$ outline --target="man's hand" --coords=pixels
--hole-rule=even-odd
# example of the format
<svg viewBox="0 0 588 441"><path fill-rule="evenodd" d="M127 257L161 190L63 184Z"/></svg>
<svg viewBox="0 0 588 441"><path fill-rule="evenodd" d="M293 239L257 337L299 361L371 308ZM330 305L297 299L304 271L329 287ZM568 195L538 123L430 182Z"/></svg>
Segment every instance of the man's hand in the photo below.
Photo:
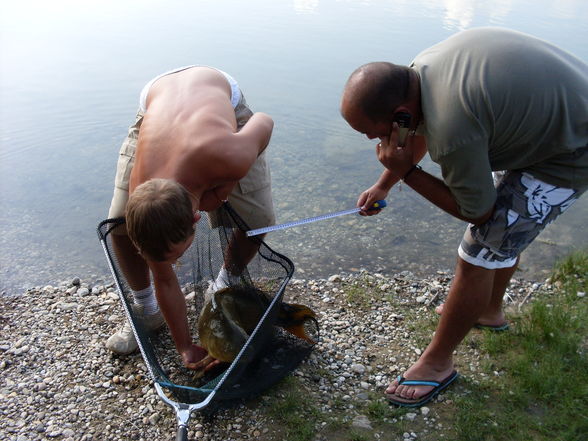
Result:
<svg viewBox="0 0 588 441"><path fill-rule="evenodd" d="M192 343L189 347L181 351L180 352L183 362L184 366L189 369L195 369L197 363L208 355L207 351L203 348Z"/></svg>
<svg viewBox="0 0 588 441"><path fill-rule="evenodd" d="M204 192L201 197L199 203L199 210L208 212L213 211L219 208L228 197L228 196L234 187L238 182L228 182L228 183L215 187Z"/></svg>
<svg viewBox="0 0 588 441"><path fill-rule="evenodd" d="M381 138L381 142L376 145L376 154L380 162L393 174L401 180L411 168L414 162L413 155L413 147L412 143L414 136L408 136L405 146L402 147L398 145L399 140L398 137L399 133L397 123L393 123L393 129L389 136Z"/></svg>
<svg viewBox="0 0 588 441"><path fill-rule="evenodd" d="M362 209L359 214L363 216L371 216L377 214L382 210L379 209L370 209L376 201L380 200L384 200L388 194L388 190L383 189L376 184L371 187L362 193L359 198L356 206Z"/></svg>

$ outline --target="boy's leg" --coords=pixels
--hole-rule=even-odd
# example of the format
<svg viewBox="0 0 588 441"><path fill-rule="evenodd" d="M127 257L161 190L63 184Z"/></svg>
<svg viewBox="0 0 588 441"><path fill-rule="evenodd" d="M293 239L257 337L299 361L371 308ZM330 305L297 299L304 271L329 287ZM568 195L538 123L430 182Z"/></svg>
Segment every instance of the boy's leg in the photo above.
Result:
<svg viewBox="0 0 588 441"><path fill-rule="evenodd" d="M126 233L126 227L121 225L111 233L113 247L120 267L131 289L135 312L142 317L148 329L156 329L163 326L165 322L158 308L156 299L151 286L149 272L147 264L139 254ZM129 128L129 132L120 149L115 180L115 186L108 217L115 218L124 216L124 212L128 196L130 174L134 164L136 143L143 117L142 113L138 112L135 123ZM118 354L127 354L133 352L138 347L130 324L125 320L123 327L108 339L106 345L108 349Z"/></svg>

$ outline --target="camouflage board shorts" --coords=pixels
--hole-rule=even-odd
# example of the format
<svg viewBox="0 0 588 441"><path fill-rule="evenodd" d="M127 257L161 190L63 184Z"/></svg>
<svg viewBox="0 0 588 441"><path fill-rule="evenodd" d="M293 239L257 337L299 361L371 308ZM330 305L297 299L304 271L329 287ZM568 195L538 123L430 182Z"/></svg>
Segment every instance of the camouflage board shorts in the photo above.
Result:
<svg viewBox="0 0 588 441"><path fill-rule="evenodd" d="M468 263L488 269L506 268L515 265L519 255L538 235L546 226L572 205L586 189L578 190L554 186L537 179L525 172L515 171L495 173L495 182L497 186L497 199L492 217L485 223L477 226L472 224L468 226L458 250L459 256Z"/></svg>

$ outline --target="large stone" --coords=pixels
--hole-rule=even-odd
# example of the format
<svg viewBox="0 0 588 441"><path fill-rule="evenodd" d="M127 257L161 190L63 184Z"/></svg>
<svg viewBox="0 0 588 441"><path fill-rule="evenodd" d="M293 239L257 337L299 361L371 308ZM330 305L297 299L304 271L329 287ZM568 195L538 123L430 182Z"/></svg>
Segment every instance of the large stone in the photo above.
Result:
<svg viewBox="0 0 588 441"><path fill-rule="evenodd" d="M358 415L353 419L352 426L353 428L365 430L373 430L371 423L367 416L363 415Z"/></svg>

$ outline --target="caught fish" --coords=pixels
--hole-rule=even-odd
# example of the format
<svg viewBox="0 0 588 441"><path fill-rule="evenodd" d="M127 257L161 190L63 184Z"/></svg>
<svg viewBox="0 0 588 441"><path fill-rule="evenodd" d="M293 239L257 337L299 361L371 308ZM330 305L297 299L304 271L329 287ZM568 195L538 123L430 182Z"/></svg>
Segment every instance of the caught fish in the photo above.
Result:
<svg viewBox="0 0 588 441"><path fill-rule="evenodd" d="M197 378L222 362L228 363L234 360L261 319L271 302L271 298L262 291L252 287L232 286L215 292L203 307L198 322L198 332L201 346L207 350L208 355L196 364ZM316 313L306 306L296 304L280 303L276 324L292 334L312 344L316 343L306 331L306 325L311 321L316 321Z"/></svg>

